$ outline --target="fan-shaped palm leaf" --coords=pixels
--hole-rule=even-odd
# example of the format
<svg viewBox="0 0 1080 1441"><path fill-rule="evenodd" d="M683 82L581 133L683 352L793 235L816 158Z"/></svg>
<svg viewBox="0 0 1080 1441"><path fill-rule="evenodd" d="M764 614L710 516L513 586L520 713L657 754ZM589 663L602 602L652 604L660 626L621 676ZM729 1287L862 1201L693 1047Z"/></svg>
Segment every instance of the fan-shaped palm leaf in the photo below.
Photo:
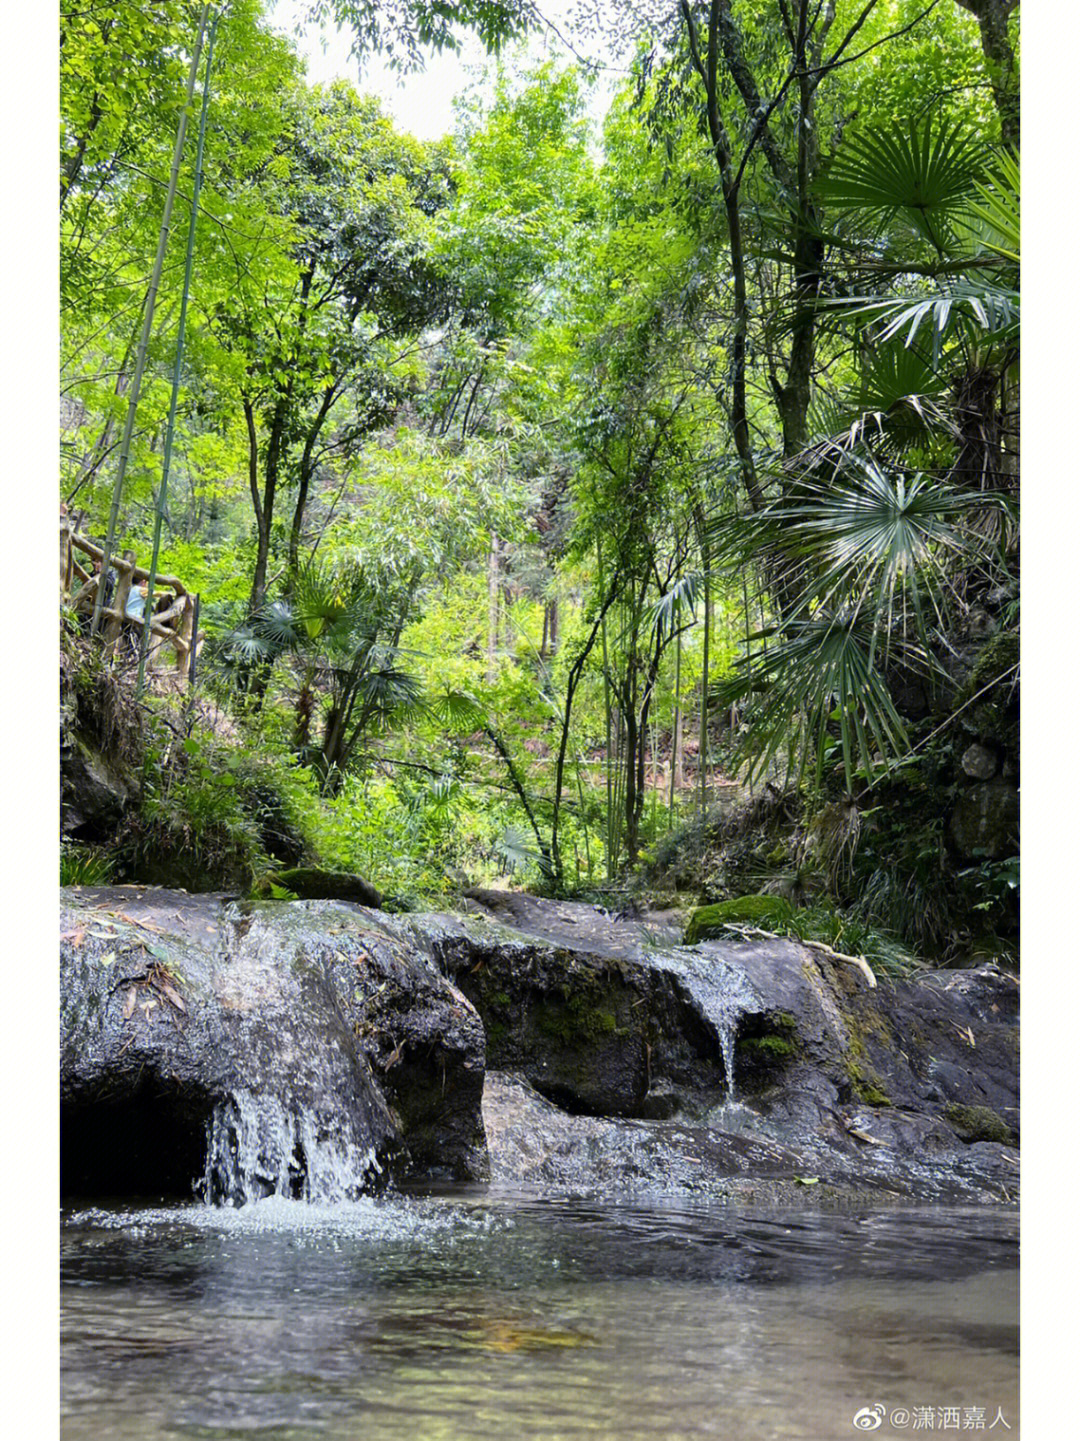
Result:
<svg viewBox="0 0 1080 1441"><path fill-rule="evenodd" d="M899 219L906 220L922 238L928 241L940 252L945 250L953 222L972 195L975 184L986 168L987 147L960 124L942 125L933 114L921 122L910 120L907 130L870 130L851 136L841 148L819 187L824 201L836 208L860 213L870 220L887 226Z"/></svg>
<svg viewBox="0 0 1080 1441"><path fill-rule="evenodd" d="M959 560L970 566L986 556L986 541L966 523L986 502L984 497L955 489L917 474L887 470L870 457L836 448L831 466L819 464L796 480L768 510L766 522L773 534L773 549L789 558L792 574L801 577L802 589L796 609L869 610L874 634L891 631L897 619L908 630L909 610L922 643L928 639L923 610L923 596L929 598L938 621L947 602L948 575Z"/></svg>
<svg viewBox="0 0 1080 1441"><path fill-rule="evenodd" d="M383 723L419 714L423 708L423 687L417 677L390 664L385 664L362 674L356 686L356 693L363 709L368 716Z"/></svg>
<svg viewBox="0 0 1080 1441"><path fill-rule="evenodd" d="M485 723L486 713L478 699L469 693L447 687L427 699L427 709L431 715L449 729L456 732L469 732L475 730Z"/></svg>
<svg viewBox="0 0 1080 1441"><path fill-rule="evenodd" d="M870 351L862 357L858 378L835 399L812 406L808 424L812 434L832 437L834 443L851 449L869 444L889 455L900 455L915 447L922 447L941 435L954 436L956 428L946 407L947 387L944 379L918 350L893 343Z"/></svg>
<svg viewBox="0 0 1080 1441"><path fill-rule="evenodd" d="M886 681L871 659L873 632L864 616L820 614L751 636L752 653L733 678L722 683L713 694L724 706L754 695L757 707L739 751L753 778L763 775L780 755L786 752L787 773L801 779L812 762L815 783L820 783L832 745L838 742L847 789L851 790L858 769L868 776L875 767L875 752L885 760L901 758L910 749L904 725L893 704Z"/></svg>
<svg viewBox="0 0 1080 1441"><path fill-rule="evenodd" d="M366 583L359 571L350 572L313 562L298 573L295 579L293 613L311 641L345 641L350 632L361 624L372 603Z"/></svg>

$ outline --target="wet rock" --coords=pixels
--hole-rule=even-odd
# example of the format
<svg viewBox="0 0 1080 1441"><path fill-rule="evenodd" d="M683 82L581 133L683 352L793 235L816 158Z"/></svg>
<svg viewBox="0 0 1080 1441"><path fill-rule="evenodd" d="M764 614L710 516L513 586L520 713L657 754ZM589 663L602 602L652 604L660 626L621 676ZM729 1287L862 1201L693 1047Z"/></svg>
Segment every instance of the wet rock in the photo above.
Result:
<svg viewBox="0 0 1080 1441"><path fill-rule="evenodd" d="M485 1167L480 1101L483 1070L483 1032L469 1005L433 967L428 955L381 928L377 915L328 903L234 904L215 896L119 886L65 892L61 923L61 1083L64 1186L70 1191L190 1193L192 1182L203 1177L213 1198L234 1199L272 1191L328 1197L378 1185L387 1170L411 1175L434 1163L439 1173L475 1180Z"/></svg>
<svg viewBox="0 0 1080 1441"><path fill-rule="evenodd" d="M736 1182L793 1181L800 1164L797 1154L764 1139L729 1134L699 1126L571 1115L547 1100L520 1077L492 1071L485 1086L484 1116L492 1162L492 1184L513 1189L539 1189L549 1193L629 1194L654 1191L733 1194L740 1189Z"/></svg>
<svg viewBox="0 0 1080 1441"><path fill-rule="evenodd" d="M463 993L445 977L404 928L372 924L372 919L353 916L342 925L335 925L333 909L326 906L329 977L392 1111L407 1148L399 1173L477 1181L487 1176L487 1155L481 1112L485 1059L485 1034L478 1014ZM311 910L317 914L324 909L312 902Z"/></svg>
<svg viewBox="0 0 1080 1441"><path fill-rule="evenodd" d="M137 799L138 789L135 779L123 766L107 757L76 732L68 731L61 737L61 832L64 836L87 841L101 840L112 834L129 806Z"/></svg>
<svg viewBox="0 0 1080 1441"><path fill-rule="evenodd" d="M594 913L591 918L534 913L546 903L534 901L513 930L486 915L401 917L473 1000L488 1030L488 1066L510 1072L565 1115L727 1130L737 1110L740 1132L789 1149L803 1166L846 1186L864 1184L907 1195L974 1195L1001 1200L1015 1194L1016 1172L1003 1133L980 1132L992 1149L964 1143L948 1113L949 1106L989 1107L1014 1131L1018 1123L1018 988L1015 980L991 969L930 973L910 981L869 986L860 969L817 948L772 938L716 939L689 948L659 944L631 923ZM612 1022L606 1048L574 1030L575 1007L604 1007ZM571 950L562 943L569 923L588 935L588 949ZM578 1133L596 1148L598 1134L585 1127Z"/></svg>
<svg viewBox="0 0 1080 1441"><path fill-rule="evenodd" d="M81 1185L180 1189L208 1169L211 1194L227 1197L268 1189L323 1195L350 1174L355 1186L377 1184L382 1173L480 1179L486 1173L485 1122L495 1182L586 1191L639 1187L772 1197L809 1179L851 1192L1006 1200L1015 1197L1018 1120L1018 985L989 965L871 986L860 969L818 948L767 937L715 939L690 948L671 943L670 931L583 907L528 900L508 926L477 901L472 915L387 915L338 901L231 903L220 897L118 887L66 892L61 944L65 1171ZM513 1078L484 1084L486 1065Z"/></svg>
<svg viewBox="0 0 1080 1441"><path fill-rule="evenodd" d="M953 1133L933 1121L916 1117L883 1127L866 1115L855 1116L865 1124L827 1137L808 1127L793 1143L778 1140L766 1120L745 1106L727 1106L707 1124L589 1117L569 1114L543 1097L519 1076L489 1071L485 1085L484 1116L491 1158L492 1186L517 1192L534 1190L546 1195L617 1197L686 1194L765 1204L803 1205L811 1193L816 1202L868 1200L883 1194L1001 1202L1015 1195L1016 1167L1000 1146L972 1145L958 1160ZM814 1111L801 1116L803 1127L813 1120Z"/></svg>
<svg viewBox="0 0 1080 1441"><path fill-rule="evenodd" d="M715 1101L723 1091L724 1069L716 1033L702 1019L690 991L661 967L641 964L644 943L634 926L593 915L582 928L581 950L562 943L569 920L562 904L545 927L552 940L515 931L485 916L424 915L393 918L430 948L431 954L477 1008L486 1030L488 1065L517 1072L544 1095L572 1111L600 1116L641 1115L651 1087L661 1078L678 1087L683 1097L693 1092Z"/></svg>

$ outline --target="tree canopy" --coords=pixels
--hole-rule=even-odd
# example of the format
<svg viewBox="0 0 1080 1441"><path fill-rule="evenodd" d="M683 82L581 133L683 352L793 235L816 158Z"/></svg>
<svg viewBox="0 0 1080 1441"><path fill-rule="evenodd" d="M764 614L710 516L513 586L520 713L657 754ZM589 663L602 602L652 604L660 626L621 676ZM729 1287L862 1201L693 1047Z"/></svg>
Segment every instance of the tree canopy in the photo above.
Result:
<svg viewBox="0 0 1080 1441"><path fill-rule="evenodd" d="M381 52L406 71L472 33L492 55L485 81L459 100L456 133L428 144L404 132L351 81L310 85L292 40L272 31L260 0L235 0L218 19L212 71L201 60L190 126L207 117L189 301L182 292L195 145L182 148L157 292L150 284L173 151L202 9L180 0L82 6L61 5L61 497L86 536L104 535L134 378L141 376L119 509L118 550L147 551L156 507L164 518L163 568L201 598L195 710L151 692L142 702L161 766L145 801L157 835L240 852L253 878L272 878L281 860L252 815L284 815L308 852L339 869L362 870L404 905L503 875L565 894L653 884L712 897L771 888L918 954L953 955L986 928L1011 936L1015 832L969 841L953 820L970 780L960 761L974 743L993 755L998 787L1012 783L1018 626L1019 228L1018 6L1005 0L647 0L577 7L567 48L521 43L550 32L531 0L310 0L310 19L347 27L358 53ZM159 497L179 317L188 311L168 498ZM590 119L590 65L626 61L601 124ZM779 796L789 832L757 831L763 798ZM759 818L725 830L729 795ZM135 362L149 313L145 373ZM104 658L123 671L123 644Z"/></svg>

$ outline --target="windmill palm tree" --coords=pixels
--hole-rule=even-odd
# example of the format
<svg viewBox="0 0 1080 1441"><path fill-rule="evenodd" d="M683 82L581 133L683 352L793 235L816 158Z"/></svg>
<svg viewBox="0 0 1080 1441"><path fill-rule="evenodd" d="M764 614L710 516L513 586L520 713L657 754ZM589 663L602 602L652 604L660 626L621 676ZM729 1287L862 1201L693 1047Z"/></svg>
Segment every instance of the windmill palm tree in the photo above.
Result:
<svg viewBox="0 0 1080 1441"><path fill-rule="evenodd" d="M287 658L294 665L297 679L294 744L298 754L318 770L326 793L336 793L349 766L355 762L365 737L416 714L424 707L421 681L403 666L400 635L406 614L396 590L376 584L362 571L337 568L312 562L298 573L290 597L272 601L227 639L227 652L236 662L273 664Z"/></svg>
<svg viewBox="0 0 1080 1441"><path fill-rule="evenodd" d="M963 130L931 119L897 133L868 132L847 141L820 186L835 221L829 241L841 259L819 305L836 344L850 353L849 381L818 402L812 416L818 439L774 471L773 499L755 516L716 521L715 546L728 563L758 575L773 619L751 636L738 674L718 689L721 703L753 697L743 751L753 773L774 764L785 751L789 770L821 779L826 764L838 751L846 787L900 760L910 748L906 728L893 700L889 676L903 670L945 680L936 652L974 583L1015 570L1017 474L1008 431L1019 422L1014 390L1019 356L1019 164L1012 154L993 155Z"/></svg>

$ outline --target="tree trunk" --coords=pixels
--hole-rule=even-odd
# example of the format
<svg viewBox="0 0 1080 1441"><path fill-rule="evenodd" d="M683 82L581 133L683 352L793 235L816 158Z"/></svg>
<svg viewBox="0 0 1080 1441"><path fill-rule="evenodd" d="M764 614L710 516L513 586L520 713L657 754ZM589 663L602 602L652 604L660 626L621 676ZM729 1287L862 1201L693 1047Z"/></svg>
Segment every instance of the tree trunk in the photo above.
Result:
<svg viewBox="0 0 1080 1441"><path fill-rule="evenodd" d="M1009 16L1018 6L1020 0L958 0L960 6L975 16L979 25L982 47L1001 126L1003 145L1017 151L1020 147L1020 103L1019 70L1008 33Z"/></svg>
<svg viewBox="0 0 1080 1441"><path fill-rule="evenodd" d="M245 400L245 413L248 423L249 455L249 482L255 507L257 530L257 553L249 604L249 613L254 614L262 608L266 598L267 576L274 506L282 456L286 403L285 399L279 399L274 409L266 454L265 483L259 496L257 438L254 428L254 417L249 404Z"/></svg>

